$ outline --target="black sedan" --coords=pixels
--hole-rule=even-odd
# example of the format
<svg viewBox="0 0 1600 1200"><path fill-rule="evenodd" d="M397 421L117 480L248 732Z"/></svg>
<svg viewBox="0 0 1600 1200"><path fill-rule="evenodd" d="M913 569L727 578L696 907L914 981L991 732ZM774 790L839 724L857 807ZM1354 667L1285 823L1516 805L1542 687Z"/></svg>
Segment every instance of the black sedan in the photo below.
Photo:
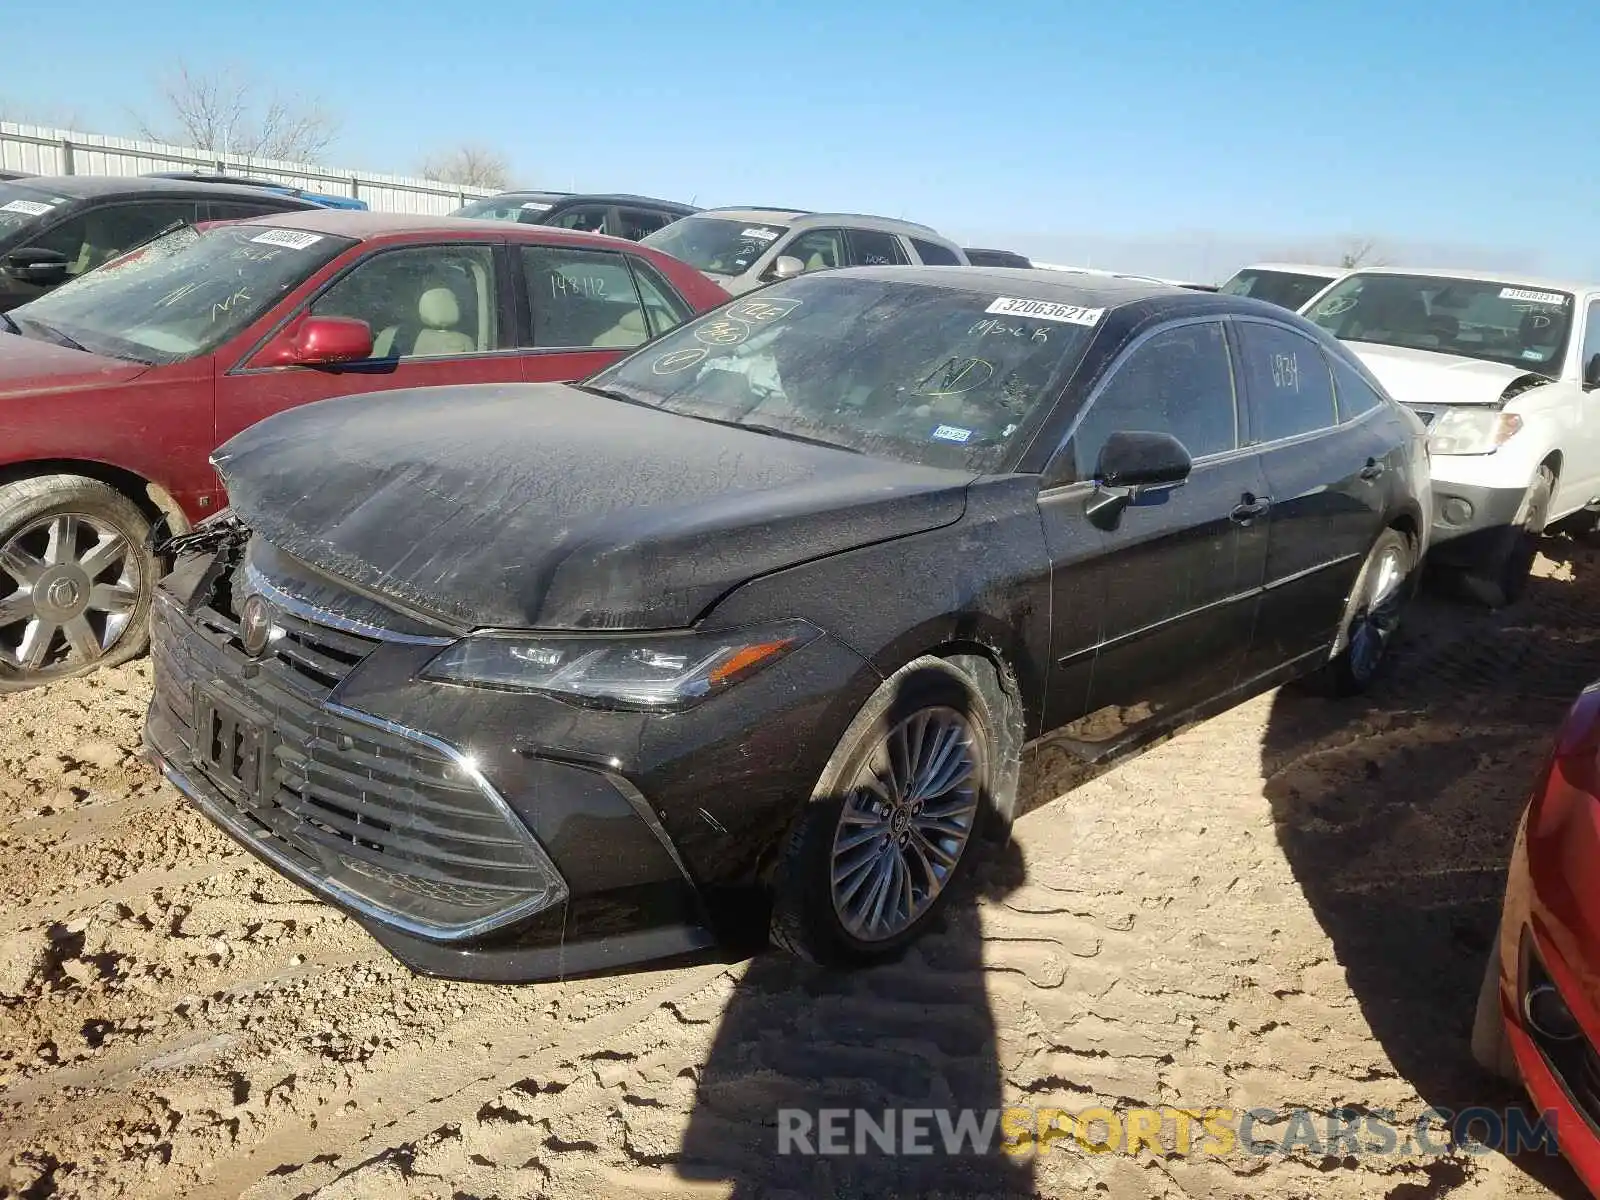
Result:
<svg viewBox="0 0 1600 1200"><path fill-rule="evenodd" d="M1101 757L1222 700L1313 671L1338 690L1360 689L1377 671L1429 537L1424 431L1341 345L1295 315L1257 301L1129 282L981 268L854 268L798 278L733 302L649 344L582 384L443 387L328 400L273 417L237 436L215 455L233 506L178 542L152 618L156 689L145 736L169 779L252 852L345 910L414 969L455 977L518 980L588 972L736 944L751 928L819 962L866 962L895 953L930 922L984 830L1002 834L1014 811L1022 745L1052 731L1083 756Z"/></svg>

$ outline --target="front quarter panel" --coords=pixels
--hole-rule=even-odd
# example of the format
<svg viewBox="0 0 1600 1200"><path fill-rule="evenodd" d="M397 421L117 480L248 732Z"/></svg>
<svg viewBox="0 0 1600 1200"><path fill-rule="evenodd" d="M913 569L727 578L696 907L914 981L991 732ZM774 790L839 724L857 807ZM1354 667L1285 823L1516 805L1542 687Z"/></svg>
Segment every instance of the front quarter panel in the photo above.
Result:
<svg viewBox="0 0 1600 1200"><path fill-rule="evenodd" d="M729 626L787 616L803 617L853 649L883 677L924 653L944 646L986 647L1006 660L1018 678L1031 736L1039 732L1049 644L1049 564L1038 509L1038 476L1012 475L980 479L969 488L966 512L960 520L938 529L853 550L780 571L745 584L722 601L707 620L707 626Z"/></svg>

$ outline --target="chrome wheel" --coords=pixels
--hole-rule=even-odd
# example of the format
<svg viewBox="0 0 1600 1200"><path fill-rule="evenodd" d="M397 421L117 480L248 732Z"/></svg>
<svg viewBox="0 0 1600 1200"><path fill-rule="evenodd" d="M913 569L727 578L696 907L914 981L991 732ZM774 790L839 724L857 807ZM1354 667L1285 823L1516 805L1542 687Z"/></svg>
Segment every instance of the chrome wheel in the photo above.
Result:
<svg viewBox="0 0 1600 1200"><path fill-rule="evenodd" d="M143 581L140 555L126 534L101 518L69 513L46 516L21 527L0 545L0 665L27 672L85 666L98 660L121 639L139 603Z"/></svg>
<svg viewBox="0 0 1600 1200"><path fill-rule="evenodd" d="M884 941L905 931L929 910L954 872L970 840L977 819L981 784L985 776L984 746L966 717L951 707L930 707L916 712L892 728L867 755L846 795L833 840L831 859L831 893L835 912L847 933L864 942Z"/></svg>
<svg viewBox="0 0 1600 1200"><path fill-rule="evenodd" d="M1352 675L1359 679L1368 679L1376 672L1399 621L1407 568L1407 554L1401 545L1388 545L1368 566L1364 601L1348 629L1349 662Z"/></svg>

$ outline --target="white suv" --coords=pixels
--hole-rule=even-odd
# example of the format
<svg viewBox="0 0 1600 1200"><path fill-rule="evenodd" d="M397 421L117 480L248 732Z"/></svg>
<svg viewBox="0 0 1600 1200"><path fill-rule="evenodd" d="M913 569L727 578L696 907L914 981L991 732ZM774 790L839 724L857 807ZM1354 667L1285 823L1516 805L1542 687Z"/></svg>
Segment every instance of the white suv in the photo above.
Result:
<svg viewBox="0 0 1600 1200"><path fill-rule="evenodd" d="M700 270L731 294L739 295L772 282L816 270L865 265L970 265L963 249L928 226L902 220L855 214L815 213L784 209L718 208L689 215L642 239L644 243Z"/></svg>
<svg viewBox="0 0 1600 1200"><path fill-rule="evenodd" d="M1466 570L1490 603L1509 603L1524 589L1538 536L1549 523L1563 519L1594 526L1600 483L1600 284L1537 281L1479 273L1376 269L1354 271L1311 299L1301 313L1350 345L1395 398L1412 408L1428 424L1435 509L1432 558Z"/></svg>

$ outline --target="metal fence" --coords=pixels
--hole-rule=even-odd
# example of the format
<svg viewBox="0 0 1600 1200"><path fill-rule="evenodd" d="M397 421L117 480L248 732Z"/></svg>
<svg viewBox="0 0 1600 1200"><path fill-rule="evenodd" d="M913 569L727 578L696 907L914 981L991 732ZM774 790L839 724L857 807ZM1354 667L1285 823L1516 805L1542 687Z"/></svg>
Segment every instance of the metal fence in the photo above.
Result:
<svg viewBox="0 0 1600 1200"><path fill-rule="evenodd" d="M98 175L131 176L154 172L197 171L246 176L283 183L315 192L339 194L360 199L378 211L442 216L475 197L491 194L490 190L416 178L339 169L34 126L0 122L0 168L46 175Z"/></svg>

